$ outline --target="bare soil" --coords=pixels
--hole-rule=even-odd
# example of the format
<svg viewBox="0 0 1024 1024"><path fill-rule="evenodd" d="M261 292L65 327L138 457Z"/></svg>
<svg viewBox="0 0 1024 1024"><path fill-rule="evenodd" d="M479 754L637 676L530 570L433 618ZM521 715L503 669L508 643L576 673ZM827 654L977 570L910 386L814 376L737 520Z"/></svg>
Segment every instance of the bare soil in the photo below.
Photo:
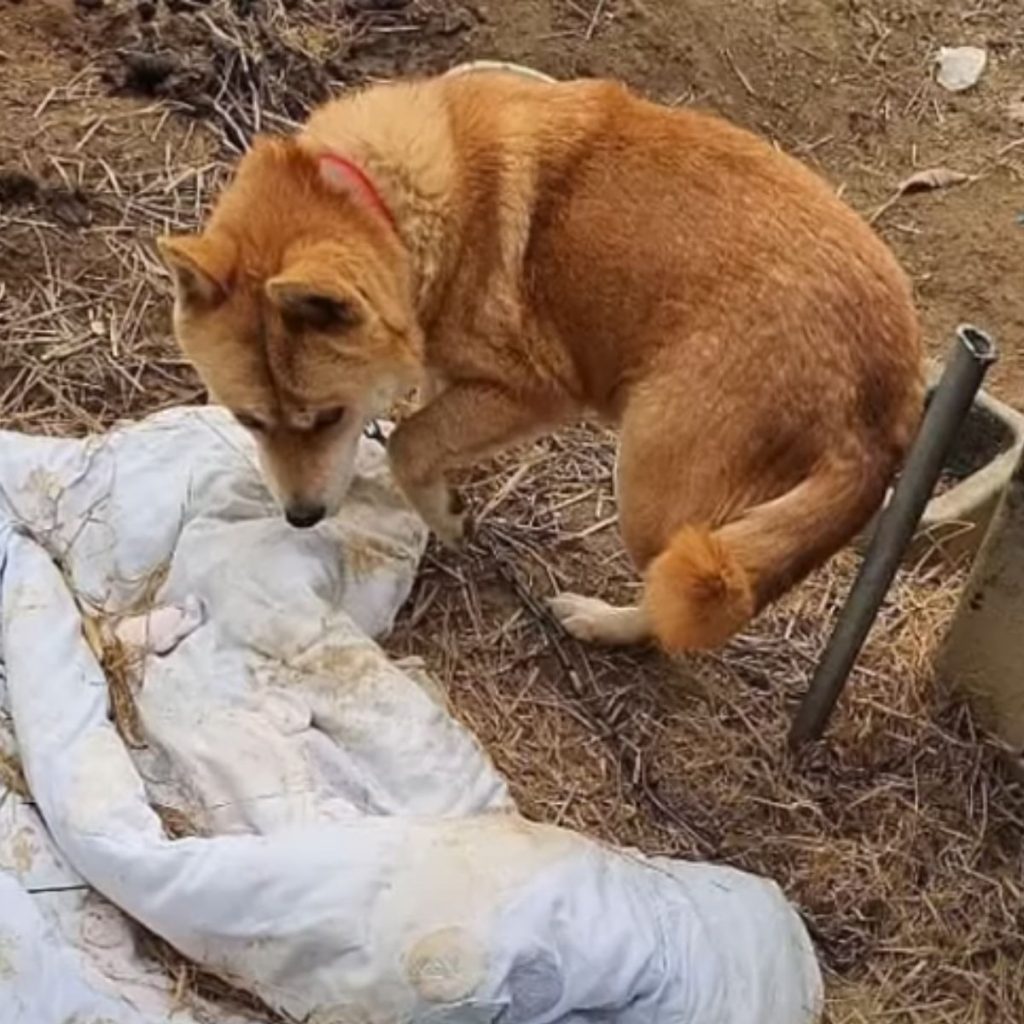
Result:
<svg viewBox="0 0 1024 1024"><path fill-rule="evenodd" d="M202 400L204 393L170 341L168 285L151 242L164 229L194 227L234 158L255 130L285 131L315 103L347 84L445 67L473 56L515 60L557 75L615 75L664 102L708 107L766 135L819 169L892 245L913 277L931 351L943 355L959 322L972 321L996 335L1003 354L989 385L1003 399L1024 409L1024 19L1017 0L71 0L0 0L0 424L34 432L84 432L173 403ZM807 915L828 972L831 1018L835 1021L1019 1023L1024 1010L1024 796L1002 768L998 750L932 676L932 657L956 604L960 573L923 566L901 576L827 742L799 761L785 755L784 731L856 568L855 558L843 555L722 653L676 665L651 652L612 654L584 651L560 637L533 597L567 586L628 599L636 582L614 536L610 438L581 428L517 453L467 478L468 495L483 518L480 542L468 556L432 552L391 650L422 656L509 777L524 812L653 852L720 859L774 876ZM933 61L939 46L985 46L990 60L979 85L963 94L947 94L934 82ZM890 199L909 174L938 166L969 175L962 184Z"/></svg>

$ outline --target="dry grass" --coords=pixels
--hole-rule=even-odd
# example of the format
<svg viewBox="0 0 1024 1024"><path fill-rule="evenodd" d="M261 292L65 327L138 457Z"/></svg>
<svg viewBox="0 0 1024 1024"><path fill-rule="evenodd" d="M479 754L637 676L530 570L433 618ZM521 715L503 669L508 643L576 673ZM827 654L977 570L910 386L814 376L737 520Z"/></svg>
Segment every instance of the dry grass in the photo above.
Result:
<svg viewBox="0 0 1024 1024"><path fill-rule="evenodd" d="M160 10L145 31L130 36L107 63L107 76L119 89L169 100L214 127L227 151L243 152L255 132L287 130L306 117L312 107L346 86L394 74L403 60L408 60L417 39L429 39L432 59L425 53L417 55L440 69L457 46L459 34L477 19L471 7L451 0L345 0L305 0L301 3L273 0L241 4L234 0L210 0L186 15Z"/></svg>
<svg viewBox="0 0 1024 1024"><path fill-rule="evenodd" d="M154 135L154 147L140 168L127 172L110 162L59 161L69 184L41 186L31 170L24 172L26 202L0 205L0 270L8 282L0 307L0 422L10 428L53 433L78 433L97 429L141 408L153 409L198 399L201 393L187 365L167 341L168 278L154 254L153 239L162 232L191 228L223 167L217 161L200 158L212 150L202 133L173 131L165 117L150 109L137 113L134 128ZM48 109L75 99L54 95ZM66 210L75 210L76 222L68 223ZM0 183L10 185L15 172L9 172Z"/></svg>
<svg viewBox="0 0 1024 1024"><path fill-rule="evenodd" d="M160 965L167 974L172 984L172 1014L186 1009L199 1024L218 1024L222 1014L235 1014L265 1024L300 1024L296 1020L273 1009L256 996L222 977L204 969L185 957L166 941L136 923L134 927L137 952Z"/></svg>
<svg viewBox="0 0 1024 1024"><path fill-rule="evenodd" d="M957 602L962 575L948 567L923 565L900 575L825 742L796 760L786 752L786 730L858 564L852 552L837 558L719 654L671 663L654 652L606 652L582 647L560 632L537 598L565 586L627 600L634 582L608 521L614 510L609 487L613 450L609 437L582 427L507 458L468 480L468 492L484 514L479 538L468 557L432 552L390 648L398 654L420 653L442 682L459 717L482 738L527 814L654 853L721 860L775 878L804 913L828 972L831 1020L837 1024L865 1021L1010 1022L1024 1019L1024 798L1003 772L1000 747L977 733L968 712L933 682L931 660Z"/></svg>
<svg viewBox="0 0 1024 1024"><path fill-rule="evenodd" d="M24 775L23 768L20 758L16 754L0 749L0 792L7 791L25 799L30 798L30 791Z"/></svg>
<svg viewBox="0 0 1024 1024"><path fill-rule="evenodd" d="M142 655L132 653L102 620L83 614L83 633L106 679L108 692L108 715L122 741L130 749L141 749L146 745L136 702L135 693L142 670Z"/></svg>
<svg viewBox="0 0 1024 1024"><path fill-rule="evenodd" d="M207 835L206 830L199 823L194 815L180 808L152 802L151 807L160 819L166 836L173 840Z"/></svg>
<svg viewBox="0 0 1024 1024"><path fill-rule="evenodd" d="M1002 771L998 750L932 679L931 662L957 600L960 574L926 565L900 575L826 741L796 761L785 751L788 723L856 569L853 555L842 555L719 654L673 663L650 651L612 653L582 648L563 635L544 610L543 595L565 587L625 600L635 595L635 579L614 535L610 439L601 431L581 427L505 458L466 481L480 524L479 538L466 556L431 551L390 650L424 657L458 715L486 744L526 814L653 853L720 860L772 876L803 910L827 966L833 1024L1010 1024L1024 1018L1024 796ZM0 304L0 424L32 432L79 433L203 395L167 336L168 282L152 251L154 234L194 226L225 168L224 161L255 129L284 127L335 82L371 74L395 70L411 40L460 15L461 4L305 3L298 14L277 0L260 3L258 18L242 18L227 0L213 0L187 31L158 21L152 33L102 63L119 87L138 89L143 60L169 52L178 62L149 86L156 97L144 103L110 100L94 66L55 85L38 107L23 151L0 179ZM168 971L180 999L240 997L154 938L143 945ZM130 741L141 741L122 660L109 652L116 716ZM188 815L160 809L169 836L197 834ZM71 116L83 123L70 137L59 133Z"/></svg>

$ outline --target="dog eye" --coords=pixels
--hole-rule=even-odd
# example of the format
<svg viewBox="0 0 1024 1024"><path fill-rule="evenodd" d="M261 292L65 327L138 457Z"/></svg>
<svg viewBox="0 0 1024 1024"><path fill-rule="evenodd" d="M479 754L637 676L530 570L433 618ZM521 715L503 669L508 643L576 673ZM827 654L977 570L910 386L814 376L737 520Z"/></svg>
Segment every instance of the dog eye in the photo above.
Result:
<svg viewBox="0 0 1024 1024"><path fill-rule="evenodd" d="M346 412L346 408L340 406L331 409L323 410L315 416L313 423L313 430L325 429L340 423Z"/></svg>
<svg viewBox="0 0 1024 1024"><path fill-rule="evenodd" d="M341 330L355 325L358 321L358 315L352 305L324 296L304 295L291 301L284 307L283 314L287 325L292 329L310 328L316 330Z"/></svg>
<svg viewBox="0 0 1024 1024"><path fill-rule="evenodd" d="M251 414L243 412L235 412L234 415L237 422L244 428L256 433L266 432L268 428L266 423L257 417Z"/></svg>

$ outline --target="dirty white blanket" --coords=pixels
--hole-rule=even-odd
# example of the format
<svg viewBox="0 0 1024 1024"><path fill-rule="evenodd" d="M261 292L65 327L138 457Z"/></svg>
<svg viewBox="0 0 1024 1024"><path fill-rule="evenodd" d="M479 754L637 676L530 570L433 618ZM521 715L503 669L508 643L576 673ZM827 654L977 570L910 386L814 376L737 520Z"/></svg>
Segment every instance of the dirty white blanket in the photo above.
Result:
<svg viewBox="0 0 1024 1024"><path fill-rule="evenodd" d="M772 883L727 868L644 858L518 818L501 779L470 734L453 721L419 668L391 663L375 644L407 596L426 537L391 485L380 446L364 441L357 481L340 518L308 532L287 527L260 482L249 440L219 409L180 409L84 442L0 435L0 745L21 755L33 800L0 788L0 1024L61 1024L69 1020L126 1023L209 1020L201 1004L177 1009L172 985L161 969L138 953L129 921L139 922L196 961L256 994L288 1018L325 1024L492 1022L503 1024L803 1024L817 1019L821 997L819 970L802 924ZM109 721L107 683L93 651L118 652L120 675L134 679L143 745L131 750ZM201 834L171 840L153 807L185 810ZM97 622L117 631L118 645L97 644ZM214 1009L212 1019L235 1023L246 1018Z"/></svg>

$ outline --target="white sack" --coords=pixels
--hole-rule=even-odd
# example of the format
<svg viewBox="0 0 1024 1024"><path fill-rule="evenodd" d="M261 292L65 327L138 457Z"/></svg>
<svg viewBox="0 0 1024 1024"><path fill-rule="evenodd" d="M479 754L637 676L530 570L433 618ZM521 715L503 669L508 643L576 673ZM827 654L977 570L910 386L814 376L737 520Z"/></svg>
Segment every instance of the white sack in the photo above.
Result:
<svg viewBox="0 0 1024 1024"><path fill-rule="evenodd" d="M260 482L249 438L221 410L205 408L169 412L86 442L0 434L0 652L6 677L7 746L15 739L37 808L0 790L0 1024L59 1024L70 1019L139 1022L165 1020L171 1007L167 979L136 953L125 914L287 1015L319 1024L490 1022L497 1024L810 1024L821 1010L821 978L805 929L773 883L726 868L645 858L517 817L502 780L472 737L450 717L423 674L390 662L370 638L386 631L409 591L426 536L389 481L381 447L365 440L353 491L339 519L303 533L287 527ZM127 650L146 657L137 704L147 747L130 752L108 720L106 680L83 636L82 609L114 625ZM168 840L150 802L188 809L210 836Z"/></svg>

